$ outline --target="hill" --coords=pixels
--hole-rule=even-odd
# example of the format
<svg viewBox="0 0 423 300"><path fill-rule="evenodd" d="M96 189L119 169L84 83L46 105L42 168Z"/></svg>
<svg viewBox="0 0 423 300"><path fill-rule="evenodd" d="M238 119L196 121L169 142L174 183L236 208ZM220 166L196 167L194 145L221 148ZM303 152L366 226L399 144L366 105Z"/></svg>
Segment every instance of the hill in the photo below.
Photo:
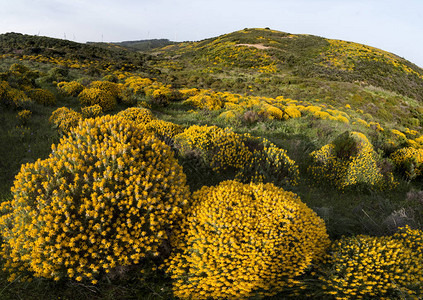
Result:
<svg viewBox="0 0 423 300"><path fill-rule="evenodd" d="M245 78L241 78L249 85L254 85L254 80L249 80L247 74L254 77L265 73L267 78L278 78L284 83L294 82L300 79L306 79L315 78L332 81L357 83L375 86L423 101L423 70L410 62L391 53L372 47L355 43L337 40L332 40L310 35L296 35L268 29L245 29L231 33L197 42L180 43L167 46L157 51L165 61L171 60L172 64L169 68L181 71L192 69L198 72L211 73L211 77L220 80L229 74L246 74Z"/></svg>
<svg viewBox="0 0 423 300"><path fill-rule="evenodd" d="M25 55L28 56L40 56L52 58L59 58L62 60L77 61L81 63L94 63L101 64L103 69L107 69L111 62L114 69L128 68L130 69L145 70L146 61L149 59L149 55L127 51L116 47L107 49L90 45L65 40L39 36L34 36L17 33L0 34L0 53L4 54L8 54L21 57Z"/></svg>
<svg viewBox="0 0 423 300"><path fill-rule="evenodd" d="M133 51L137 51L144 52L149 51L153 49L164 47L170 45L176 44L176 42L169 41L168 39L146 39L148 40L126 41L121 42L101 43L88 43L96 46L111 47L119 47L127 49Z"/></svg>
<svg viewBox="0 0 423 300"><path fill-rule="evenodd" d="M364 45L307 35L297 35L266 29L246 29L197 42L171 43L167 40L82 44L63 40L12 33L0 35L0 293L1 299L171 299L179 298L218 299L329 299L348 298L385 299L422 298L423 266L423 108L422 69L396 55Z"/></svg>

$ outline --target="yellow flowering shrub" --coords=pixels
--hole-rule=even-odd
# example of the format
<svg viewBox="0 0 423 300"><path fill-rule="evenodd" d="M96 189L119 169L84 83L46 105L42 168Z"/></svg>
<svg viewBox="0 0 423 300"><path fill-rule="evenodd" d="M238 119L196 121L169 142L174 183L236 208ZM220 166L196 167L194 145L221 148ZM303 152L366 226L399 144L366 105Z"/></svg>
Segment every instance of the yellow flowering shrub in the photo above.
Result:
<svg viewBox="0 0 423 300"><path fill-rule="evenodd" d="M179 89L179 92L181 96L181 98L185 100L190 97L197 95L199 92L200 94L200 90L196 88L186 88L182 89Z"/></svg>
<svg viewBox="0 0 423 300"><path fill-rule="evenodd" d="M22 110L17 114L17 118L20 125L26 125L28 122L32 114L33 113L29 110Z"/></svg>
<svg viewBox="0 0 423 300"><path fill-rule="evenodd" d="M23 109L31 107L31 105L35 102L30 98L23 91L13 88L9 88L11 89L7 89L7 90L2 101L5 101L6 105L16 109L23 108Z"/></svg>
<svg viewBox="0 0 423 300"><path fill-rule="evenodd" d="M83 118L81 114L73 110L66 107L61 107L52 112L52 113L49 119L49 121L54 127L58 129L60 133L64 134L68 132L72 128L77 126L78 124Z"/></svg>
<svg viewBox="0 0 423 300"><path fill-rule="evenodd" d="M167 262L167 271L173 280L173 291L176 296L183 299L246 299L252 296L272 295L296 285L298 276L302 275L312 262L322 257L329 242L324 222L294 194L270 184L243 184L236 181L225 181L214 187L204 187L193 194L193 203L187 218L182 223L180 231L173 241L175 250Z"/></svg>
<svg viewBox="0 0 423 300"><path fill-rule="evenodd" d="M296 118L301 117L301 112L295 107L291 106L287 106L284 110L285 114L287 114L289 118Z"/></svg>
<svg viewBox="0 0 423 300"><path fill-rule="evenodd" d="M172 89L171 85L165 85L158 82L154 82L153 84L144 88L145 95L150 99L153 104L161 106L167 106L169 103L169 101L177 100L180 96L178 90L176 90Z"/></svg>
<svg viewBox="0 0 423 300"><path fill-rule="evenodd" d="M80 83L75 81L70 81L72 82L61 82L57 83L57 87L60 93L66 96L70 96L77 97L79 94L85 87L81 84Z"/></svg>
<svg viewBox="0 0 423 300"><path fill-rule="evenodd" d="M332 184L337 188L341 189L358 184L366 184L372 186L379 186L382 182L384 178L376 162L376 154L373 147L364 134L357 132L346 132L337 138L330 144L324 146L319 150L312 152L310 155L313 161L312 165L308 169L317 182L325 181Z"/></svg>
<svg viewBox="0 0 423 300"><path fill-rule="evenodd" d="M132 121L138 125L145 125L155 119L155 118L149 109L140 107L131 107L119 112L118 116L124 117L122 118Z"/></svg>
<svg viewBox="0 0 423 300"><path fill-rule="evenodd" d="M117 99L118 99L122 91L122 85L120 84L108 81L94 81L90 83L89 88L96 88L104 91L111 95Z"/></svg>
<svg viewBox="0 0 423 300"><path fill-rule="evenodd" d="M62 138L57 146L53 146L49 158L24 165L16 178L12 189L13 199L2 204L0 224L3 241L1 253L5 260L4 268L12 273L12 277L27 271L37 277L60 279L66 277L78 280L91 280L94 284L101 273L108 272L117 266L139 264L141 259L158 254L158 249L179 219L189 196L185 175L169 147L131 122L120 117L107 115L103 117L87 119L71 130L67 136Z"/></svg>
<svg viewBox="0 0 423 300"><path fill-rule="evenodd" d="M37 89L39 88L35 89L32 89L28 91L27 92L28 97L38 104L41 104L46 106L55 105L56 103L56 98L53 93L48 90L42 89Z"/></svg>
<svg viewBox="0 0 423 300"><path fill-rule="evenodd" d="M205 90L199 93L192 96L188 98L184 101L184 103L201 109L214 110L218 110L222 108L224 106L224 102L215 93Z"/></svg>
<svg viewBox="0 0 423 300"><path fill-rule="evenodd" d="M82 116L85 118L91 118L101 116L103 113L102 107L100 105L96 104L95 105L83 107L81 109Z"/></svg>
<svg viewBox="0 0 423 300"><path fill-rule="evenodd" d="M244 144L244 137L235 133L231 130L227 128L223 129L216 126L203 126L193 125L188 128L182 133L175 136L175 142L182 155L191 151L199 151L205 163L215 171L221 171L230 168L238 169L242 167L247 160L248 162L252 155L251 151Z"/></svg>
<svg viewBox="0 0 423 300"><path fill-rule="evenodd" d="M343 238L333 243L322 267L323 272L320 278L323 284L323 290L327 298L344 299L421 299L423 288L423 265L422 254L415 252L398 239L390 237L374 237L359 235L359 236Z"/></svg>
<svg viewBox="0 0 423 300"><path fill-rule="evenodd" d="M117 103L117 99L113 95L106 91L102 90L98 88L85 88L78 96L78 98L82 106L91 106L97 104L101 106L104 111L112 110L116 107Z"/></svg>
<svg viewBox="0 0 423 300"><path fill-rule="evenodd" d="M279 119L277 120L287 119L289 118L288 114L285 114L284 111L277 107L266 103L265 103L260 107L262 107L259 113L269 119Z"/></svg>
<svg viewBox="0 0 423 300"><path fill-rule="evenodd" d="M153 119L145 125L145 129L146 131L154 133L158 138L166 142L170 142L171 138L172 139L178 134L182 133L183 131L182 127L180 125L170 122L165 121L163 120Z"/></svg>
<svg viewBox="0 0 423 300"><path fill-rule="evenodd" d="M286 150L279 148L265 138L258 138L247 135L245 143L253 154L250 160L246 161L244 165L236 175L236 179L237 179L243 182L270 182L279 185L286 183L293 185L297 185L299 181L299 168L295 161L288 156Z"/></svg>
<svg viewBox="0 0 423 300"><path fill-rule="evenodd" d="M409 179L413 179L417 177L422 175L423 167L423 149L418 149L411 147L407 147L398 150L391 155L391 158L394 163L399 171L403 173Z"/></svg>

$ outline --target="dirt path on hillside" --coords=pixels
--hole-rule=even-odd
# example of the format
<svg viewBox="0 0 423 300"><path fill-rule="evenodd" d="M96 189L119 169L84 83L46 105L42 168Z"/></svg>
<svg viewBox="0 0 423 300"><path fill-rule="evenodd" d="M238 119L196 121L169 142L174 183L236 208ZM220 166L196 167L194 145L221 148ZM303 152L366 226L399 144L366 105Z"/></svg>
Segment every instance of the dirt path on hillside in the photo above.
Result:
<svg viewBox="0 0 423 300"><path fill-rule="evenodd" d="M264 46L263 44L237 44L234 46L243 46L252 47L263 50L265 49L269 49L273 47Z"/></svg>

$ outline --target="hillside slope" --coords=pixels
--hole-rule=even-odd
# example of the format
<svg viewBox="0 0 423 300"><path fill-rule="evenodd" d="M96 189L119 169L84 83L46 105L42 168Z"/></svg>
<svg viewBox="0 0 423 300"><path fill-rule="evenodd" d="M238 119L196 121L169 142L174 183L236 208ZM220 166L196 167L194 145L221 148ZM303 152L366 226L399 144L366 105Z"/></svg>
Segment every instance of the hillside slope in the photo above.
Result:
<svg viewBox="0 0 423 300"><path fill-rule="evenodd" d="M173 74L177 72L183 74L189 71L193 73L206 73L213 80L219 80L235 73L241 73L246 75L242 80L254 87L254 81L247 76L257 77L264 73L269 78L278 78L282 83L287 83L302 79L316 78L332 81L356 83L375 86L421 101L423 100L423 70L412 63L391 53L365 45L337 40L332 40L310 35L296 35L268 29L245 29L231 33L197 42L188 42L167 46L155 52L162 61L156 64L164 71Z"/></svg>

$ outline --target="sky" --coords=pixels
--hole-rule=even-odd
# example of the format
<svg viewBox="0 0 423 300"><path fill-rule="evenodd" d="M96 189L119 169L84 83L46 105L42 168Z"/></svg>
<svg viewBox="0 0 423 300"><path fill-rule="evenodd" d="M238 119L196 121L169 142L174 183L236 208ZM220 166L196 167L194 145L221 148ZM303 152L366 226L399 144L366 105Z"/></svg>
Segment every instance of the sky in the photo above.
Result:
<svg viewBox="0 0 423 300"><path fill-rule="evenodd" d="M91 0L0 0L0 33L15 32L59 38L80 42L113 42L161 38L177 41L195 41L217 36L246 28L267 28L295 34L310 34L328 38L357 42L375 47L397 54L423 68L423 0L240 0Z"/></svg>

